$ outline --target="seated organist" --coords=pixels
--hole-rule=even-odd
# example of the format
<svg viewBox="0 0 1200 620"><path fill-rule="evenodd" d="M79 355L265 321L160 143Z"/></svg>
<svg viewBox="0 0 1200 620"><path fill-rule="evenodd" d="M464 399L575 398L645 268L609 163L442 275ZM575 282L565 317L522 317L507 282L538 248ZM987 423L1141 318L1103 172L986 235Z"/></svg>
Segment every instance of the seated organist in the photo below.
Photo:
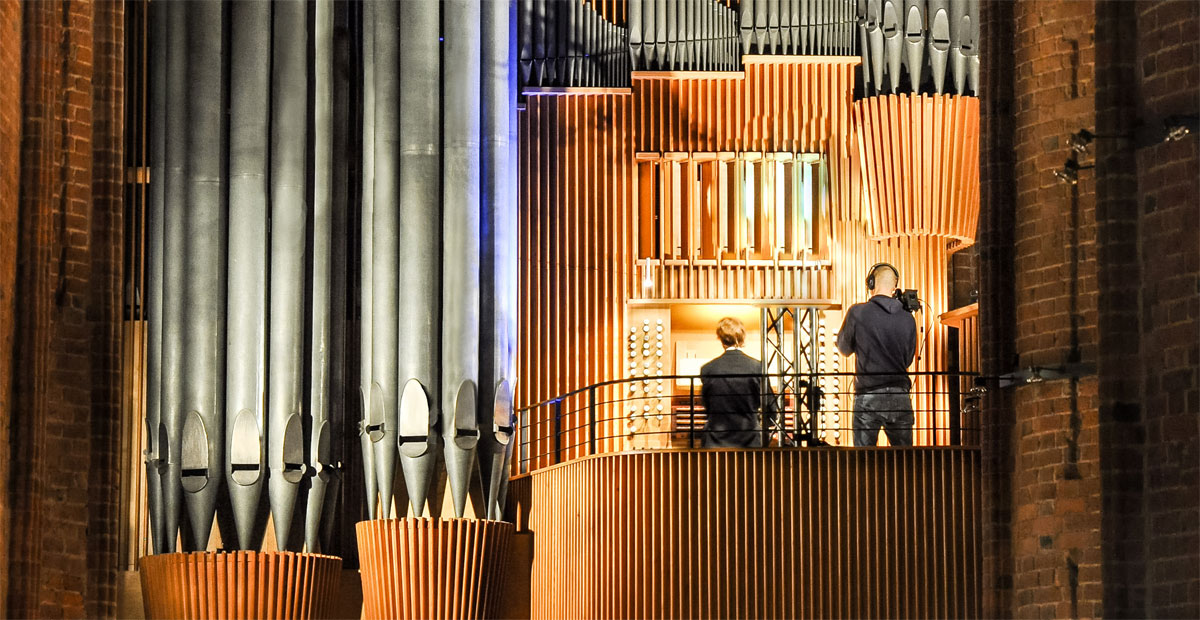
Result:
<svg viewBox="0 0 1200 620"><path fill-rule="evenodd" d="M703 365L700 372L702 382L701 395L707 418L704 435L704 447L761 448L763 438L760 416L765 390L770 390L769 385L764 385L761 362L741 351L745 340L744 324L736 318L725 317L719 321L716 331L725 353ZM774 417L775 400L768 397L766 404L768 416Z"/></svg>

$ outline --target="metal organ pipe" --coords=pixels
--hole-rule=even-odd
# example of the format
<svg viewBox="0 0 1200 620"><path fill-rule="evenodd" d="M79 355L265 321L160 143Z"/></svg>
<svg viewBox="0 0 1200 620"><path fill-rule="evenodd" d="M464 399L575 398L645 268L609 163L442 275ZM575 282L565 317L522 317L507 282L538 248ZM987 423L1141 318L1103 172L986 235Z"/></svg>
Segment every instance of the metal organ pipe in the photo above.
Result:
<svg viewBox="0 0 1200 620"><path fill-rule="evenodd" d="M439 43L440 7L438 0L412 0L399 3L400 45L398 69L399 99L399 256L398 283L402 294L397 301L397 313L386 318L397 332L398 354L395 388L400 389L397 413L398 432L395 437L406 489L415 516L422 514L437 459L438 438L435 427L437 409L432 397L438 394L439 335L441 327L438 318L442 186L440 137L441 103L434 94L439 92L441 68ZM407 511L399 506L400 517Z"/></svg>
<svg viewBox="0 0 1200 620"><path fill-rule="evenodd" d="M300 483L306 471L302 418L303 349L305 280L305 253L307 217L305 167L306 162L307 40L306 6L303 2L287 0L274 3L272 55L271 195L270 317L268 459L270 474L268 485L276 538L281 549L289 548L290 530Z"/></svg>
<svg viewBox="0 0 1200 620"><path fill-rule="evenodd" d="M373 447L382 518L390 518L397 455L396 436L398 389L395 383L397 375L398 230L399 124L399 83L396 68L398 64L398 3L383 2L375 5L374 36L374 102L374 163L372 301L372 387L369 431Z"/></svg>
<svg viewBox="0 0 1200 620"><path fill-rule="evenodd" d="M150 92L151 108L149 153L151 170L155 177L150 186L150 202L148 216L147 262L148 266L146 298L147 342L147 380L145 433L147 444L145 459L152 553L165 553L174 542L174 535L168 540L164 519L162 463L166 448L160 440L162 425L161 409L163 317L163 271L164 209L165 195L163 179L165 178L166 93L167 69L166 64L168 5L157 3L149 6L151 47L156 50L164 50L150 56L151 81L158 86Z"/></svg>
<svg viewBox="0 0 1200 620"><path fill-rule="evenodd" d="M314 7L314 81L314 118L312 254L312 279L310 351L310 384L309 407L312 417L307 466L312 468L309 491L306 498L305 543L307 550L314 553L319 547L318 541L326 491L333 475L331 422L329 418L330 346L330 312L332 224L332 193L333 69L333 8L331 0L317 0Z"/></svg>
<svg viewBox="0 0 1200 620"><path fill-rule="evenodd" d="M512 69L515 4L511 2L494 1L483 4L481 33L482 45L482 138L481 191L482 242L480 280L481 301L479 391L480 467L486 505L484 517L500 520L503 508L502 486L508 475L507 464L511 456L513 428L513 395L517 309L516 299L517 243L517 189L514 164L517 156L516 117L516 76Z"/></svg>
<svg viewBox="0 0 1200 620"><path fill-rule="evenodd" d="M191 528L197 550L207 547L224 470L224 393L222 381L225 360L224 255L225 228L222 189L223 111L222 48L223 9L218 2L198 2L191 6L188 24L189 71L188 76L188 136L185 277L179 284L185 291L183 409L186 413L182 429L182 482Z"/></svg>
<svg viewBox="0 0 1200 620"><path fill-rule="evenodd" d="M912 93L917 94L920 89L924 64L924 54L926 43L925 23L926 19L926 4L924 0L904 0L904 28L905 32L904 45L905 54L904 62L908 72Z"/></svg>
<svg viewBox="0 0 1200 620"><path fill-rule="evenodd" d="M948 0L930 0L928 4L928 14L929 34L928 49L935 92L939 94L944 92L945 75L947 66L948 55L951 42L950 31L950 20L948 8Z"/></svg>
<svg viewBox="0 0 1200 620"><path fill-rule="evenodd" d="M265 472L264 457L266 354L267 226L268 222L267 151L269 141L270 43L271 4L258 2L237 2L231 6L229 176L229 222L226 362L226 437L228 460L226 475L240 549L256 549L259 543L254 532Z"/></svg>
<svg viewBox="0 0 1200 620"><path fill-rule="evenodd" d="M360 420L358 431L362 450L368 518L376 519L376 500L378 491L371 438L368 429L370 421L372 382L372 351L373 249L374 137L374 2L362 3L363 71L363 95L362 178L360 232L361 243L360 264L360 384L359 388Z"/></svg>
<svg viewBox="0 0 1200 620"><path fill-rule="evenodd" d="M446 467L456 515L461 517L464 512L479 430L476 418L476 384L478 377L479 319L479 181L480 111L479 103L480 67L480 4L472 0L454 0L445 3L445 70L443 141L443 283L441 404L443 413L441 417Z"/></svg>
<svg viewBox="0 0 1200 620"><path fill-rule="evenodd" d="M190 3L170 3L162 7L168 12L166 91L165 153L162 282L161 420L159 431L159 475L162 479L162 548L169 552L174 551L182 509L181 460L182 456L181 443L183 419L184 301L182 288L168 284L182 282L184 275L183 253L186 239L185 225L186 199L185 164L187 153L187 73L188 67L187 38Z"/></svg>

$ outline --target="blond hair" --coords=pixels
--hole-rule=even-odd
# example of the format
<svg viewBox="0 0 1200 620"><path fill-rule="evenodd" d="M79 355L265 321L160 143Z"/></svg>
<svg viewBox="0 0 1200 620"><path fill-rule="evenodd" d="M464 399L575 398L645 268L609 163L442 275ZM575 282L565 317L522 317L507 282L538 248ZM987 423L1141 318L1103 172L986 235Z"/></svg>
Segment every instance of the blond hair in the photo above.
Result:
<svg viewBox="0 0 1200 620"><path fill-rule="evenodd" d="M742 346L745 340L745 329L743 323L739 319L731 317L726 317L719 320L716 330L716 335L725 348Z"/></svg>

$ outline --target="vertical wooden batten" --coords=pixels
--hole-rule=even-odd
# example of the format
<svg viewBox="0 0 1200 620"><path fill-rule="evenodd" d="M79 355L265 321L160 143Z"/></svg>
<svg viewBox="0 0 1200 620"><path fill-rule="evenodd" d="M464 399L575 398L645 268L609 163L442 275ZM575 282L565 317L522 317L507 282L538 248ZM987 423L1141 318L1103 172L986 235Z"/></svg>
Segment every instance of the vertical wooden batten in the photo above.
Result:
<svg viewBox="0 0 1200 620"><path fill-rule="evenodd" d="M511 523L471 519L404 518L364 521L357 524L363 588L364 618L487 618L496 617L507 553L514 529Z"/></svg>
<svg viewBox="0 0 1200 620"><path fill-rule="evenodd" d="M980 617L981 591L979 451L954 448L710 451L606 455L578 460L513 480L515 503L526 502L528 516L521 528L533 534L534 555L531 579L531 617Z"/></svg>
<svg viewBox="0 0 1200 620"><path fill-rule="evenodd" d="M754 304L777 299L807 299L842 310L867 298L863 280L870 265L885 260L901 269L903 288L918 288L927 310L917 316L921 347L913 371L947 370L947 332L936 316L946 311L948 255L973 243L978 212L978 99L954 96L894 96L852 101L858 56L743 56L744 70L728 72L633 72L629 89L563 88L526 91L527 106L521 113L521 285L522 297L519 409L598 382L625 377L624 335L631 301L662 304L732 301ZM770 240L766 217L748 227L727 211L753 161L757 185L775 181L760 162L812 153L824 160L824 199L819 201L812 252L806 256ZM944 378L917 381L918 429L945 428L948 421ZM521 423L536 430L527 447L532 455L551 451L549 406ZM566 418L560 444L569 449L586 442L574 418ZM917 430L918 444L947 445L948 431ZM822 317L830 335L841 325L841 310L831 310ZM840 405L846 426L852 395L846 390ZM827 360L836 357L831 338L821 349ZM713 191L693 187L711 174ZM602 436L619 436L616 425L604 428ZM545 459L530 464L535 469L552 463ZM571 403L564 402L564 416L572 415ZM563 453L566 459L583 454L577 450ZM601 450L624 444L606 441ZM718 204L716 215L703 209Z"/></svg>
<svg viewBox="0 0 1200 620"><path fill-rule="evenodd" d="M958 249L974 243L979 210L979 98L952 95L886 95L855 101L854 110L859 146L859 162L865 182L865 218L869 238L880 239L915 235L941 237Z"/></svg>
<svg viewBox="0 0 1200 620"><path fill-rule="evenodd" d="M231 619L274 618L304 619L329 617L333 610L333 598L337 593L341 577L341 558L306 553L237 551L224 553L197 552L150 555L141 559L140 573L146 618Z"/></svg>

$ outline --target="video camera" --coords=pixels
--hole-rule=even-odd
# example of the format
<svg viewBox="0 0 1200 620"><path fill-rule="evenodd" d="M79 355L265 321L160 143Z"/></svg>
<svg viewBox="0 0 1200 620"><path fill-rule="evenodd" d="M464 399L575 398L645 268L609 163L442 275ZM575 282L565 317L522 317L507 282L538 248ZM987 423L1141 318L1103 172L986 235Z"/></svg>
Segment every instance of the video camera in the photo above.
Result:
<svg viewBox="0 0 1200 620"><path fill-rule="evenodd" d="M922 309L922 305L918 293L917 289L909 289L901 290L897 289L892 296L901 302L903 307L907 312L912 313L918 312Z"/></svg>

